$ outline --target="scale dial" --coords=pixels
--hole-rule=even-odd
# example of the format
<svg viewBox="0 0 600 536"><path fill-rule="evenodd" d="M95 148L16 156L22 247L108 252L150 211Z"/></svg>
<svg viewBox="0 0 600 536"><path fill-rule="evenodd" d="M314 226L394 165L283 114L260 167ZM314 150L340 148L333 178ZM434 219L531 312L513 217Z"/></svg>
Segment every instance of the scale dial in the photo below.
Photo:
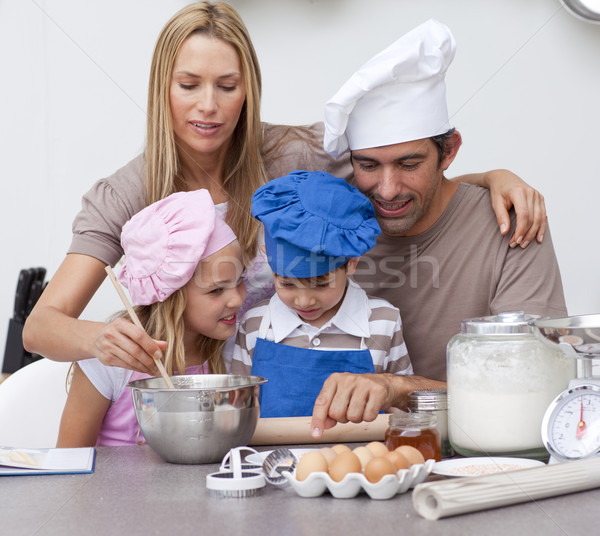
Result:
<svg viewBox="0 0 600 536"><path fill-rule="evenodd" d="M600 385L585 383L566 390L553 400L546 411L542 423L542 437L544 445L553 458L559 461L575 460L592 456L600 452Z"/></svg>

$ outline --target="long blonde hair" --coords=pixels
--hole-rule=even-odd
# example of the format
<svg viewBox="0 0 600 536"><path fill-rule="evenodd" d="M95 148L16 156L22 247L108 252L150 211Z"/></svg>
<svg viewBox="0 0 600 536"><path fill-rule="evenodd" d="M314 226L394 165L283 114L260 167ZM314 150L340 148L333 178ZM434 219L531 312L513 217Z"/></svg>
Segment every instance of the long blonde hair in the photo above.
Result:
<svg viewBox="0 0 600 536"><path fill-rule="evenodd" d="M176 371L183 375L186 365L184 343L184 323L183 316L187 303L185 287L176 291L164 301L145 306L136 306L135 310L146 332L154 339L167 341L167 348L164 354L165 360L164 364L168 374L173 375ZM210 374L222 374L226 372L222 353L225 341L210 338L199 334L196 339L195 343L200 355L204 356L208 362Z"/></svg>
<svg viewBox="0 0 600 536"><path fill-rule="evenodd" d="M255 190L266 182L266 174L261 152L263 137L260 119L261 75L258 60L248 32L238 13L229 4L222 2L199 2L184 7L169 20L159 35L152 59L148 96L147 139L145 157L147 170L146 185L146 203L150 204L164 198L173 193L185 189L185 184L180 175L180 160L173 132L169 93L173 68L177 54L184 41L192 34L199 33L225 41L235 47L240 59L246 87L246 98L225 159L223 186L229 200L226 220L237 236L243 251L244 262L247 262L256 255L259 224L251 215L251 197Z"/></svg>

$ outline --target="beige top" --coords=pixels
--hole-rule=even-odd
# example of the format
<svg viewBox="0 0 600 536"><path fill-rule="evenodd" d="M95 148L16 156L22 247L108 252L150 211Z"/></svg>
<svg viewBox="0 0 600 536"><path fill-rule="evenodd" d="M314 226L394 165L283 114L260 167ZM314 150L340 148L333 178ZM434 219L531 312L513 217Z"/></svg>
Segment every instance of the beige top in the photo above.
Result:
<svg viewBox="0 0 600 536"><path fill-rule="evenodd" d="M140 155L109 177L97 181L82 199L82 209L73 221L73 237L68 253L79 253L94 257L114 267L123 254L120 239L122 227L131 217L145 206L144 196L145 170L144 156ZM298 127L264 124L264 144L263 151L268 178L272 179L286 174L297 169L313 171L322 170L343 178L348 179L352 173L348 155L336 161L323 150L323 123L317 123L306 127Z"/></svg>
<svg viewBox="0 0 600 536"><path fill-rule="evenodd" d="M561 317L567 315L559 269L549 230L541 244L533 243L525 249L508 247L509 235L501 236L491 205L488 190L462 183L445 211L433 226L419 235L408 237L379 236L376 246L362 258L353 277L369 294L383 298L399 308L402 316L405 340L410 354L415 374L438 380L446 380L446 346L450 339L460 331L460 324L463 319L496 314L505 311L523 311L527 313Z"/></svg>

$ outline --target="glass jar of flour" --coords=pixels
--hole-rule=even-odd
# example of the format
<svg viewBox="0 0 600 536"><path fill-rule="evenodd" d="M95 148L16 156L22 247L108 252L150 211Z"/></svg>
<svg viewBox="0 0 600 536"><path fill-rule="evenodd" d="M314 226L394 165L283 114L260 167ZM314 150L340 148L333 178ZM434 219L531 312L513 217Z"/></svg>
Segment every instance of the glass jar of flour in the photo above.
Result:
<svg viewBox="0 0 600 536"><path fill-rule="evenodd" d="M461 324L461 332L451 339L447 347L448 431L450 443L456 452L465 456L493 455L498 456L514 456L545 459L549 456L541 439L541 423L545 410L556 395L566 388L576 372L576 361L565 356L560 348L543 337L528 323L540 317L520 312L510 312L491 316L464 320Z"/></svg>

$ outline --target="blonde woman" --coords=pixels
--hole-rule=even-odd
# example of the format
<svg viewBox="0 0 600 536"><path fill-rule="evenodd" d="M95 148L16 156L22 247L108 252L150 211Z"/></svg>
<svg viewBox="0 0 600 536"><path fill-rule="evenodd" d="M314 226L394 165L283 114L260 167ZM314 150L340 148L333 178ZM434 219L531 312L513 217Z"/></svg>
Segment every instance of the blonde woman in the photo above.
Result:
<svg viewBox="0 0 600 536"><path fill-rule="evenodd" d="M22 339L27 350L60 361L72 361L95 357L105 364L152 374L158 373L152 355L160 355L161 345L126 319L118 318L108 323L83 320L78 318L105 278L105 265L114 266L123 255L120 240L123 224L146 206L175 192L204 188L209 191L220 215L224 217L239 239L246 268L245 279L248 295L240 314L262 299L271 296L274 291L269 267L259 247L262 237L259 224L251 215L250 206L252 193L266 181L297 169L322 170L347 179L353 172L347 155L336 161L323 151L323 126L291 127L260 123L261 74L257 58L247 30L237 12L225 2L200 2L184 7L169 20L159 35L152 59L148 98L147 140L145 151L111 176L97 182L83 198L82 207L73 224L73 239L67 254L26 322ZM545 211L541 195L510 173L497 171L460 179L474 180L486 187L493 180L499 225L509 223L507 208L514 204L519 216L517 236L524 235L527 242L544 233Z"/></svg>

